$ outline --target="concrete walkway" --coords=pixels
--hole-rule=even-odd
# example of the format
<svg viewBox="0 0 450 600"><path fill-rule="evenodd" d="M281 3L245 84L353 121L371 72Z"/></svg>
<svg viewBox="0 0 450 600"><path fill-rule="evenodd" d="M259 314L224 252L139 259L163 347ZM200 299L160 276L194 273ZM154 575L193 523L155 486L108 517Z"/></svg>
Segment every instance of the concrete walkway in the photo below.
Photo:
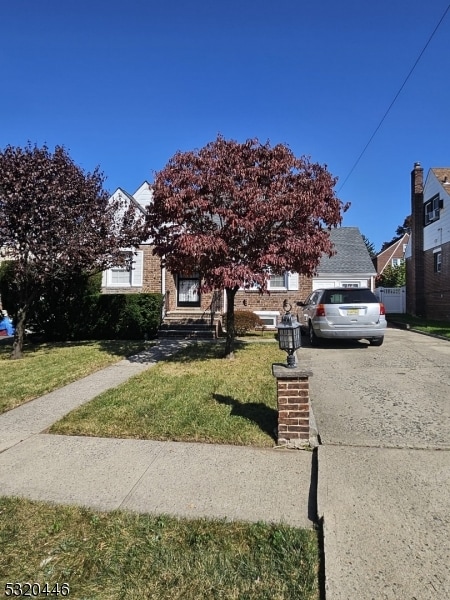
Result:
<svg viewBox="0 0 450 600"><path fill-rule="evenodd" d="M313 527L316 516L316 473L311 452L294 452L278 448L266 449L207 444L60 436L44 433L50 425L75 408L87 402L108 388L115 387L130 377L155 365L157 361L177 351L191 342L175 340L162 340L157 346L128 360L124 360L15 409L0 415L0 488L3 495L83 505L102 510L127 509L148 513L162 513L191 517L212 517L258 521L286 522L294 526Z"/></svg>

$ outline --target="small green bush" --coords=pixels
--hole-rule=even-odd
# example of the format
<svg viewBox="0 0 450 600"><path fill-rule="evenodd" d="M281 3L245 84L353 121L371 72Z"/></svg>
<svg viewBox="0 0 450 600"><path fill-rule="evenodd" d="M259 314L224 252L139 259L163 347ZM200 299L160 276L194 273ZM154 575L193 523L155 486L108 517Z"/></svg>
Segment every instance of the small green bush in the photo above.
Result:
<svg viewBox="0 0 450 600"><path fill-rule="evenodd" d="M250 311L235 311L234 316L234 327L235 335L240 336L244 335L250 331L256 329L256 327L263 327L263 323L259 316L254 313ZM225 327L226 325L226 318L225 320Z"/></svg>

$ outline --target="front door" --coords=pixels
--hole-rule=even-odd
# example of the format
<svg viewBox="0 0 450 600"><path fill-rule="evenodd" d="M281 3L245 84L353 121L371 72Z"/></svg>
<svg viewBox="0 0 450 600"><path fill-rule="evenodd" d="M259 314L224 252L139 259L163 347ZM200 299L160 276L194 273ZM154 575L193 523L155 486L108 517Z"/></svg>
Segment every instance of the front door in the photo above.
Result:
<svg viewBox="0 0 450 600"><path fill-rule="evenodd" d="M178 275L177 294L177 306L182 307L200 307L200 294L199 290L200 282L200 278L195 275L188 276L182 275Z"/></svg>

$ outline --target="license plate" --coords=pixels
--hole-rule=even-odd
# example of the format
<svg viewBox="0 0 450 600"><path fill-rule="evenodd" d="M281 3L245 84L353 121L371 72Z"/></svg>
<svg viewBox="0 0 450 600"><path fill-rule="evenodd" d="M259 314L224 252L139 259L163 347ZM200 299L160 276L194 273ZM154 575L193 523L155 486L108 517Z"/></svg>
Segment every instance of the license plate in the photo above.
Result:
<svg viewBox="0 0 450 600"><path fill-rule="evenodd" d="M358 315L359 313L359 309L357 308L350 308L352 309L347 309L347 315Z"/></svg>

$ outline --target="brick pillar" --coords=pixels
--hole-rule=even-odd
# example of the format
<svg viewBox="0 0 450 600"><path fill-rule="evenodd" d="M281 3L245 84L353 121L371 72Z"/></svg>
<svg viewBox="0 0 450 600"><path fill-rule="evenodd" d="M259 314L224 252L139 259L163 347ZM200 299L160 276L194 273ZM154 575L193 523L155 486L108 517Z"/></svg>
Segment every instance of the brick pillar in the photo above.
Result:
<svg viewBox="0 0 450 600"><path fill-rule="evenodd" d="M282 364L272 364L272 371L277 382L278 428L277 432L278 444L291 448L301 448L310 445L310 414L309 381L312 372L298 367L290 368Z"/></svg>

